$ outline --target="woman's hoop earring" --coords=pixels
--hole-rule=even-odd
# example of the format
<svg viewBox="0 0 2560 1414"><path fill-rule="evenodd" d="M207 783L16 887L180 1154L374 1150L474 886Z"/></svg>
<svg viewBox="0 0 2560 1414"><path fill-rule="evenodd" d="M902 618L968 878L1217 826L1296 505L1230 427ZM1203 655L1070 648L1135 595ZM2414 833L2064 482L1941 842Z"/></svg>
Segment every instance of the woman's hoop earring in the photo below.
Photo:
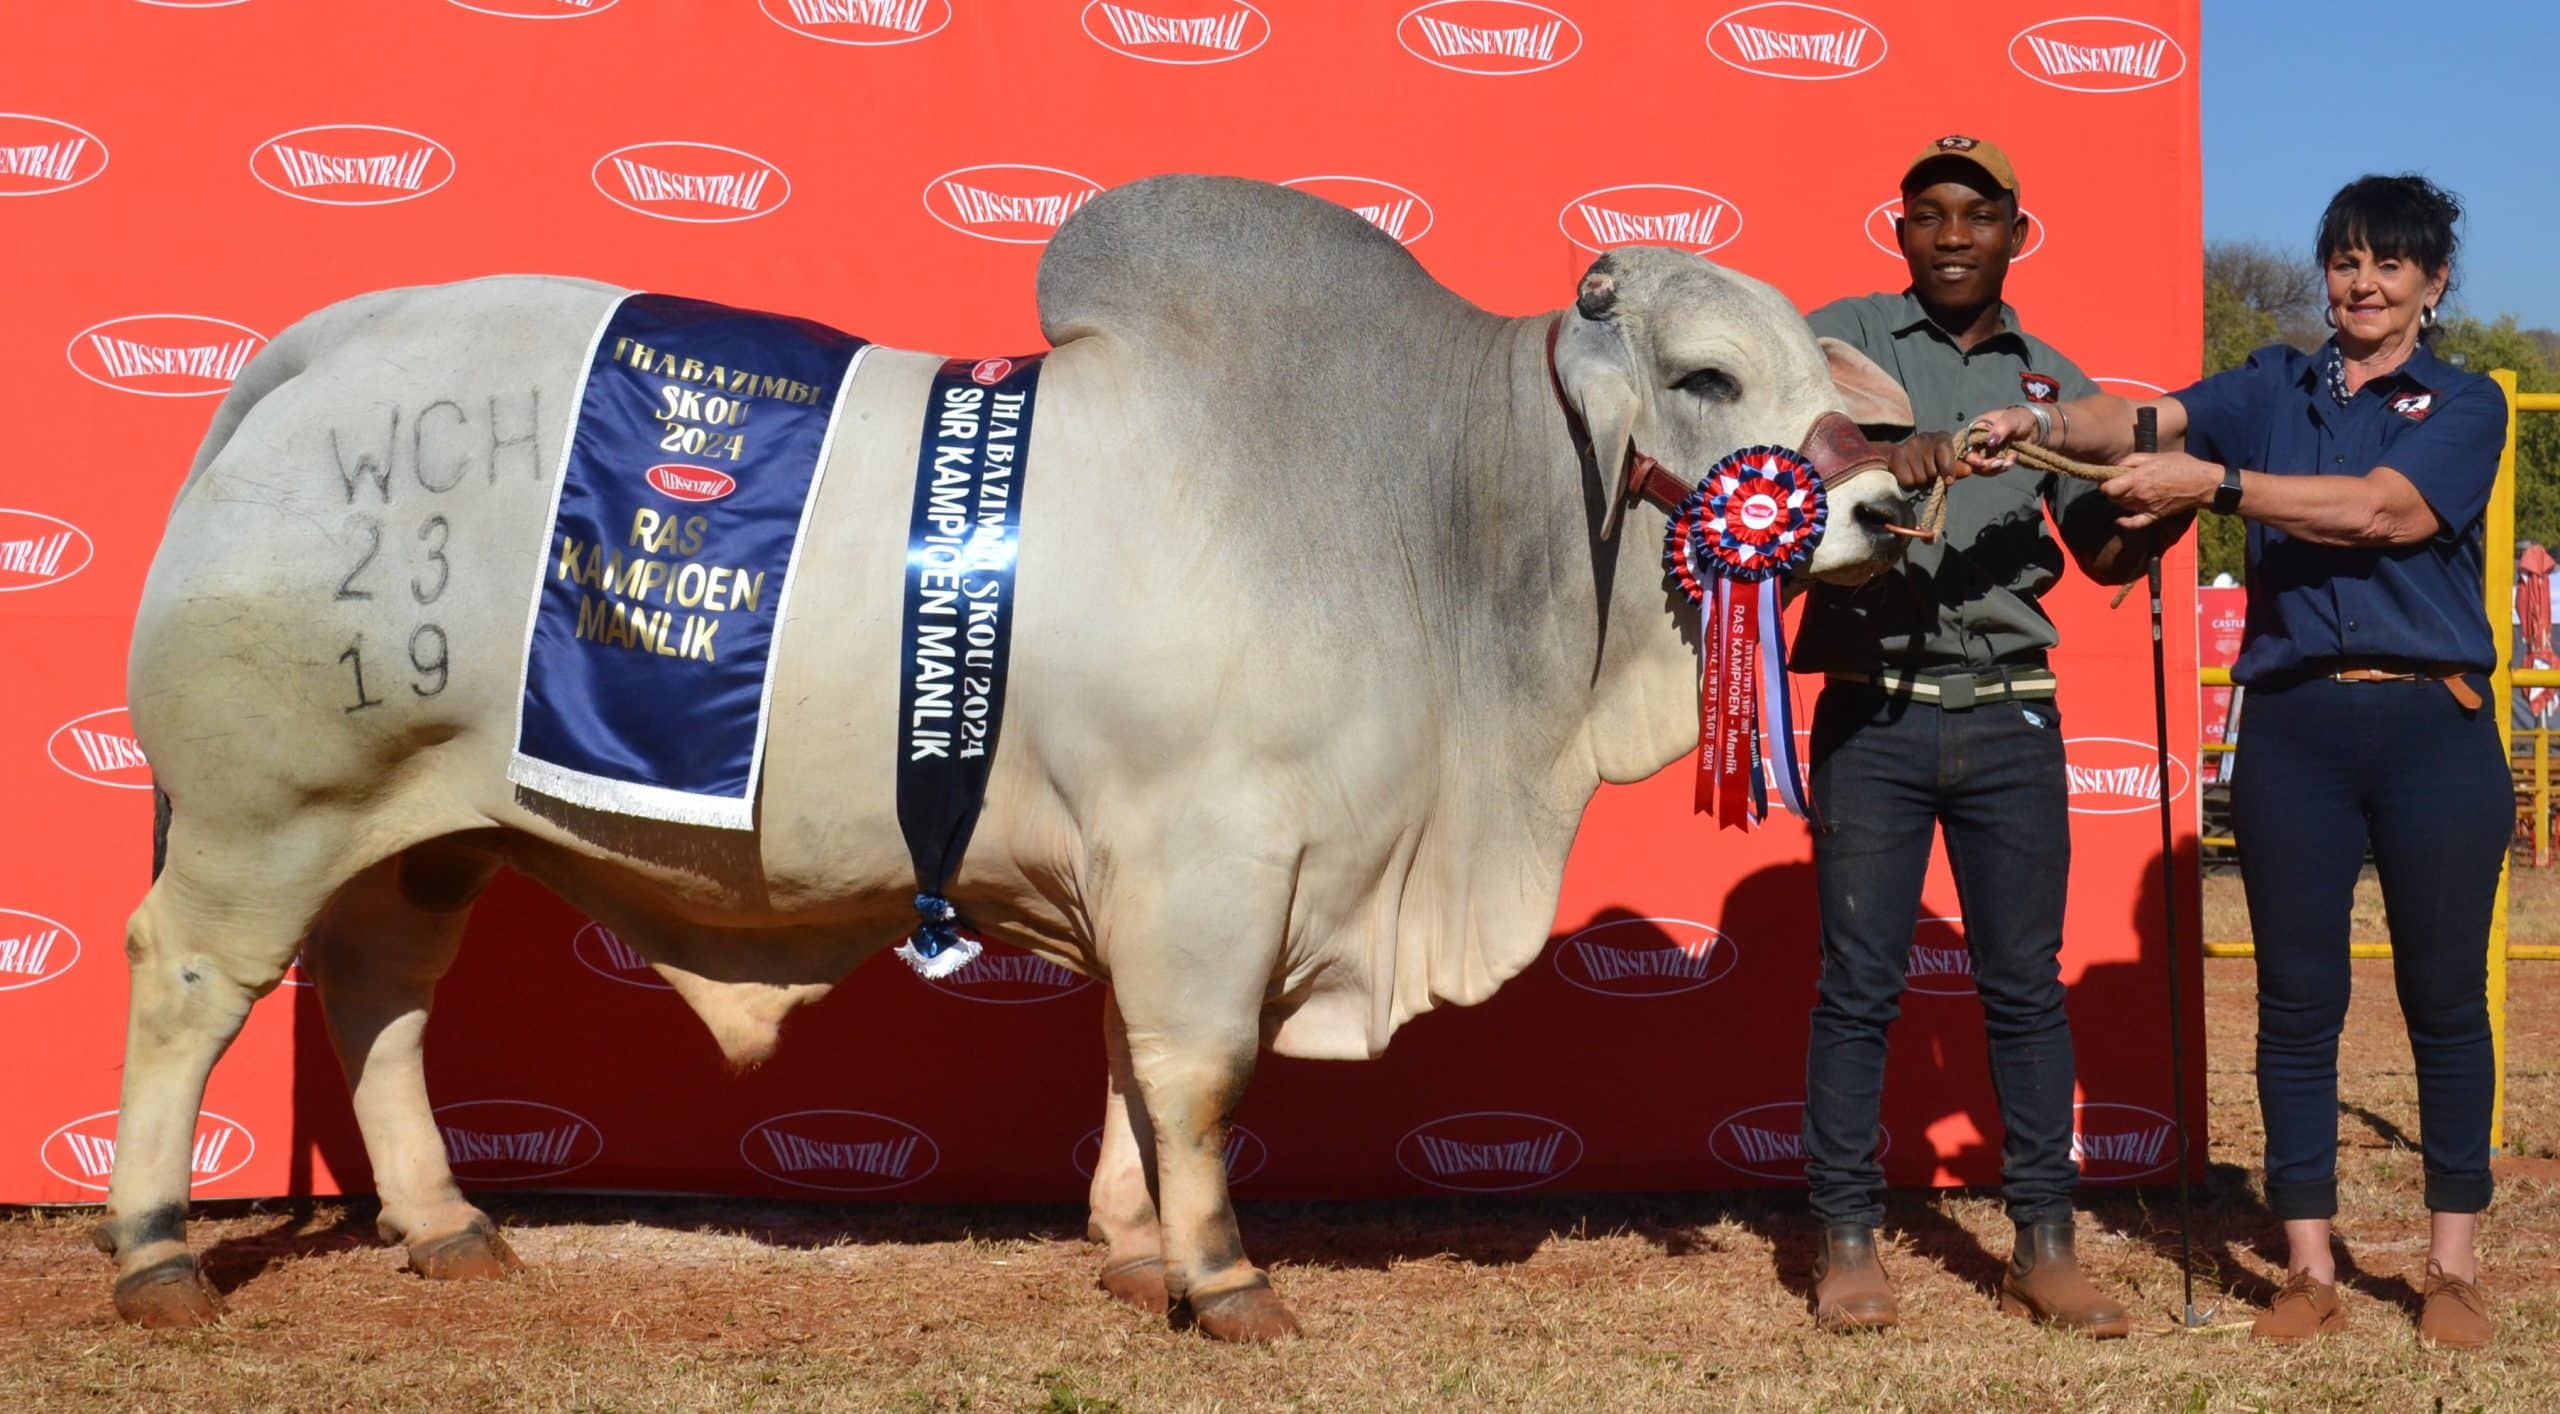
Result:
<svg viewBox="0 0 2560 1414"><path fill-rule="evenodd" d="M2337 327L2334 306L2324 306L2323 315L2325 325L2334 331Z"/></svg>
<svg viewBox="0 0 2560 1414"><path fill-rule="evenodd" d="M2437 308L2433 305L2422 307L2421 324L2422 328L2433 328L2438 322Z"/></svg>

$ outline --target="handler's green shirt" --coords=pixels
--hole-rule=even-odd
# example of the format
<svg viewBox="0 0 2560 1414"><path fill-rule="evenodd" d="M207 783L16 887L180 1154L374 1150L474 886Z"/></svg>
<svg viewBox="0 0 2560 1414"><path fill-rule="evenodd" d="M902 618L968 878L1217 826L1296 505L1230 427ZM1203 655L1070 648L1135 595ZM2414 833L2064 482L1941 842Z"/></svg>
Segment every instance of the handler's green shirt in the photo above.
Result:
<svg viewBox="0 0 2560 1414"><path fill-rule="evenodd" d="M1870 672L1882 665L1920 672L2042 665L2059 634L2037 601L2061 577L2065 555L2045 528L2044 506L2080 555L2095 554L2116 532L2118 509L2087 482L2016 466L1998 475L1968 477L1948 487L1944 533L1937 543L1910 541L1902 566L1852 590L1817 584L1810 591L1789 664L1797 672ZM2031 400L2027 381L2050 378L2061 401L2101 391L2080 370L2046 343L2022 332L2012 308L2000 307L2001 329L1965 353L1908 291L1834 301L1807 316L1815 333L1850 343L1900 381L1912 403L1918 431L1954 433L1982 413Z"/></svg>

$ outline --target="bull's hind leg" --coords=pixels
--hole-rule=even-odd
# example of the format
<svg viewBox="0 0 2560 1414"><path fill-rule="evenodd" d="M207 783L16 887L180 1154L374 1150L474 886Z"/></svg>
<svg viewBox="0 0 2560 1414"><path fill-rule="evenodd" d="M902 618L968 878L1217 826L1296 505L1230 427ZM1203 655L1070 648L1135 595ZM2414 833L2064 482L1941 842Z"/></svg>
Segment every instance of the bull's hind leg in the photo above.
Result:
<svg viewBox="0 0 2560 1414"><path fill-rule="evenodd" d="M305 951L349 1085L380 1201L377 1228L384 1241L406 1243L409 1270L432 1279L502 1278L521 1266L491 1220L463 1196L452 1175L425 1085L422 1042L434 987L457 953L470 906L495 869L495 859L460 843L440 842L419 846L356 877L333 900Z"/></svg>
<svg viewBox="0 0 2560 1414"><path fill-rule="evenodd" d="M218 1308L185 1243L184 1225L195 1133L207 1079L257 999L276 986L334 880L327 873L336 842L310 827L260 838L255 849L191 838L183 820L175 823L170 862L129 921L127 943L131 977L128 1036L113 1172L97 1244L118 1260L114 1305L125 1319L148 1327L196 1325L215 1320Z"/></svg>
<svg viewBox="0 0 2560 1414"><path fill-rule="evenodd" d="M1090 1193L1089 1237L1107 1246L1100 1276L1100 1286L1117 1299L1161 1316L1169 1310L1162 1239L1154 1195L1154 1138L1132 1068L1125 1029L1115 997L1106 992L1103 1024L1108 1070L1106 1108Z"/></svg>

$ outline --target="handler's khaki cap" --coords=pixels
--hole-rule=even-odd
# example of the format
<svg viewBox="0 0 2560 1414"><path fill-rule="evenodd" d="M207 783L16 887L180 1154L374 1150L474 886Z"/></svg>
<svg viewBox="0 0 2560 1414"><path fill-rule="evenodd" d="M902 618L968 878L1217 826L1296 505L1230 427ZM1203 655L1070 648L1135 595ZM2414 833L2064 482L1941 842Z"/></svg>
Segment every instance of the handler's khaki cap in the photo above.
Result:
<svg viewBox="0 0 2560 1414"><path fill-rule="evenodd" d="M1922 168L1934 162L1959 162L1978 168L2002 191L2014 196L2018 189L2018 180L2013 166L2004 151L1990 142L1959 134L1951 134L1935 140L1908 165L1902 178L1902 186L1907 190Z"/></svg>

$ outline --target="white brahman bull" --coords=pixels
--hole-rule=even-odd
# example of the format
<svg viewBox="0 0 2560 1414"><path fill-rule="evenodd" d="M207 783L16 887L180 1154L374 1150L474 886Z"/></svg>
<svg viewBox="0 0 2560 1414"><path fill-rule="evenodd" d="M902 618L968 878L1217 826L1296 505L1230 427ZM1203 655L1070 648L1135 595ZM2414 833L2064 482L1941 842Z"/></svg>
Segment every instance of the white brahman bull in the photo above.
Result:
<svg viewBox="0 0 2560 1414"><path fill-rule="evenodd" d="M1739 444L1787 444L1909 414L1890 378L1843 346L1821 347L1775 289L1682 252L1630 248L1600 259L1565 312L1500 318L1457 298L1355 213L1262 183L1181 176L1142 182L1093 199L1049 243L1037 285L1051 355L1036 408L1008 712L981 823L951 894L983 933L1110 982L1108 1110L1092 1208L1116 1295L1187 1311L1213 1336L1271 1339L1295 1324L1241 1246L1220 1160L1227 1121L1265 1044L1293 1057L1367 1058L1434 1004L1479 1002L1541 951L1578 821L1599 783L1641 780L1697 745L1697 617L1666 584L1655 512L1617 526L1622 468L1646 453L1686 482ZM451 1176L424 1086L420 1035L476 894L501 865L539 879L657 965L740 1066L765 1058L786 1015L909 930L915 881L896 817L892 755L905 546L926 389L939 357L875 349L851 388L782 632L758 829L732 833L597 814L510 787L506 775L536 559L586 339L618 292L583 280L513 277L376 293L321 310L273 341L226 397L174 508L139 610L130 662L130 715L164 794L162 869L128 925L132 1005L115 1166L99 1243L118 1260L117 1309L143 1324L199 1323L217 1313L183 1238L190 1142L207 1074L301 947L346 1071L381 1202L379 1229L428 1277L499 1275L515 1258ZM1880 467L1837 483L1812 573L1854 581L1890 560L1903 497Z"/></svg>

